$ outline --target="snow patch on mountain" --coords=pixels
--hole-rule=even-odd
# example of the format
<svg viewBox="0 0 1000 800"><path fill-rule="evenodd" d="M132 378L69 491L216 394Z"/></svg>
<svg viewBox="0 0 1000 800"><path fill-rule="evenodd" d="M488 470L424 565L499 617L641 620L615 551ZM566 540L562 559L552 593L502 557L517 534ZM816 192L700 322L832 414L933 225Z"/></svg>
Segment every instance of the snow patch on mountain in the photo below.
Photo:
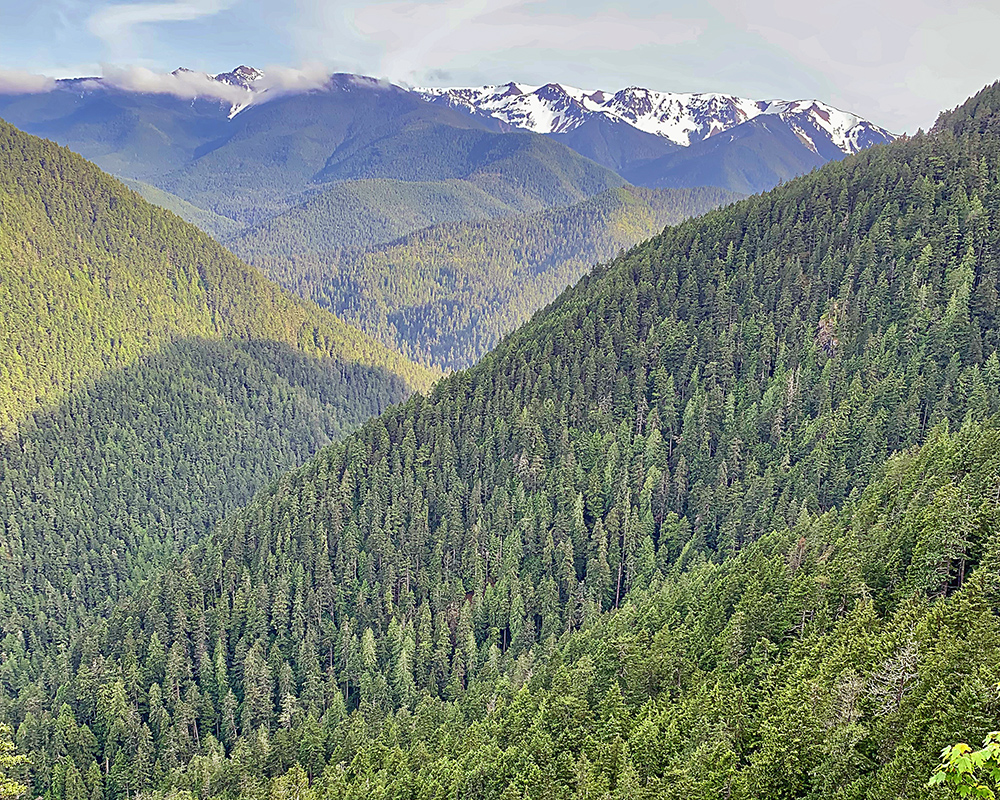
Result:
<svg viewBox="0 0 1000 800"><path fill-rule="evenodd" d="M586 121L587 115L600 105L589 98L589 93L555 84L532 86L513 82L502 86L449 89L415 89L417 93L428 99L440 99L452 106L459 107L474 113L486 114L513 126L540 133L559 133L571 130Z"/></svg>
<svg viewBox="0 0 1000 800"><path fill-rule="evenodd" d="M783 101L772 101L763 109L762 113L776 115L796 129L803 128L808 125L820 131L839 149L846 153L852 153L871 145L873 137L877 139L883 137L888 141L895 137L883 129L853 113L843 111L818 101L806 100L789 102ZM803 129L803 135L807 135Z"/></svg>
<svg viewBox="0 0 1000 800"><path fill-rule="evenodd" d="M261 80L265 76L264 72L258 69L244 65L242 65L231 71L215 75L214 80L234 86L239 86L248 90L253 90L255 82Z"/></svg>
<svg viewBox="0 0 1000 800"><path fill-rule="evenodd" d="M691 145L765 114L777 116L797 135L806 147L818 153L817 138L825 139L843 153L852 153L876 143L891 141L894 137L887 131L860 117L816 100L783 101L777 100L761 101L715 93L679 93L659 92L640 87L628 87L612 94L599 90L586 90L554 83L532 86L513 82L497 86L453 88L422 88L414 90L431 102L441 102L477 114L492 117L512 126L544 134L568 132L597 117L623 123L683 146Z"/></svg>
<svg viewBox="0 0 1000 800"><path fill-rule="evenodd" d="M232 71L218 74L211 77L215 81L227 85L242 89L246 92L246 96L232 104L229 114L230 120L254 102L255 96L260 89L254 84L264 78L264 72L258 69L244 65L240 65Z"/></svg>

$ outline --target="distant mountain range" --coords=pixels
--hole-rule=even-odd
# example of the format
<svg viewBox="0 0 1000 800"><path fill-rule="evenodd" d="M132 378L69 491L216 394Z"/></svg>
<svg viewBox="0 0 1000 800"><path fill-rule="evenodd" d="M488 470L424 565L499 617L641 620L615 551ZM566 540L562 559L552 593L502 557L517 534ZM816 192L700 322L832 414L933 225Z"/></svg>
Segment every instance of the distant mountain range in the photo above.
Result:
<svg viewBox="0 0 1000 800"><path fill-rule="evenodd" d="M757 192L818 165L896 138L888 130L858 115L817 100L757 100L717 93L673 93L632 86L613 93L600 90L585 90L557 83L534 86L513 82L501 85L465 88L417 88L412 91L426 101L455 108L482 119L500 122L502 130L519 129L554 137L586 157L612 169L637 185L662 187L710 184L741 192ZM213 81L244 89L248 96L230 105L230 116L234 116L269 91L263 71L243 65L230 72L212 76ZM730 131L731 136L704 146L687 149Z"/></svg>
<svg viewBox="0 0 1000 800"><path fill-rule="evenodd" d="M55 89L45 94L0 96L0 116L25 131L68 146L117 176L150 184L202 209L247 225L267 219L338 183L370 179L416 182L459 181L485 195L504 213L530 212L576 203L624 183L623 177L547 137L524 131L502 132L497 121L478 119L458 110L428 103L419 95L399 87L353 75L330 75L321 90L293 92L269 89L267 77L245 66L214 78L187 72L168 75L151 91L139 92L107 80L88 79L58 82ZM266 102L255 97L273 96Z"/></svg>
<svg viewBox="0 0 1000 800"><path fill-rule="evenodd" d="M656 91L641 87L628 87L612 93L601 90L585 90L557 83L534 86L513 82L501 85L465 88L418 88L411 90L429 102L440 103L539 134L566 134L597 120L626 125L685 148L759 117L772 116L789 127L806 148L820 156L832 156L831 146L846 156L873 145L888 143L896 138L887 130L851 112L844 111L816 99L796 100L758 100L716 93L680 93ZM247 91L247 100L230 106L231 117L249 106L257 95L268 92L263 71L243 64L233 70L205 78ZM180 67L174 74L192 72Z"/></svg>
<svg viewBox="0 0 1000 800"><path fill-rule="evenodd" d="M617 92L587 91L554 83L536 87L512 82L505 85L470 88L427 88L415 90L431 102L441 102L473 113L486 115L513 126L544 134L567 133L598 119L624 124L684 147L709 138L763 115L774 116L792 129L805 147L818 154L828 151L828 144L847 154L895 139L888 131L854 114L842 111L818 100L755 100L714 93L695 94L658 92L639 87L630 87Z"/></svg>
<svg viewBox="0 0 1000 800"><path fill-rule="evenodd" d="M895 138L889 131L853 113L846 112L818 100L755 100L724 94L665 93L635 86L615 92L589 91L554 83L538 86L510 83L498 86L415 90L428 100L500 122L505 128L528 130L555 138L583 155L614 170L633 184L652 187L685 187L712 185L747 193L763 191L788 178L876 144L888 143Z"/></svg>
<svg viewBox="0 0 1000 800"><path fill-rule="evenodd" d="M472 88L404 88L371 78L345 74L294 86L249 65L213 76L180 68L156 84L111 77L62 81L48 94L0 96L0 114L25 130L67 144L122 177L148 182L204 209L235 219L258 221L300 200L317 185L361 177L427 181L497 174L491 159L520 148L539 150L523 134L537 134L565 146L635 185L653 187L715 186L740 193L756 193L830 161L894 138L889 131L866 119L818 100L753 100L732 95L667 93L634 86L616 92L588 91L555 83L533 86L518 83ZM555 162L573 162L569 154L546 148L548 167L511 178L502 177L498 198L507 205L525 189L528 212L550 205L572 203L610 188L616 182L576 163L569 171L590 174L583 186L566 186L556 191L531 186L535 175L546 181ZM193 181L246 191L261 183L252 210L221 201L215 188L188 185ZM513 133L522 135L498 148L492 135ZM182 177L181 173L205 173L203 178Z"/></svg>

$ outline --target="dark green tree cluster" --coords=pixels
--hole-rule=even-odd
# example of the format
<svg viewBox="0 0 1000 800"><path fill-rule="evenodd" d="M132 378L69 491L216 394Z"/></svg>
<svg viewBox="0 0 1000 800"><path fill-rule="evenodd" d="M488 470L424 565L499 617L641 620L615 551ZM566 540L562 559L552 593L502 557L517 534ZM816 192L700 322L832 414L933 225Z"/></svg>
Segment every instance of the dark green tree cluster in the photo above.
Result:
<svg viewBox="0 0 1000 800"><path fill-rule="evenodd" d="M1000 131L988 115L973 114L974 126L946 116L934 132L861 154L773 191L668 230L585 278L474 366L395 408L269 487L205 541L108 613L71 625L40 615L17 618L3 639L2 710L31 759L32 790L57 800L185 791L197 796L466 797L919 797L942 745L996 729L997 569L998 437L976 421L1000 410L997 302L1000 217ZM892 451L907 450L931 437L923 449L882 466ZM999 85L975 101L981 105L1000 95Z"/></svg>
<svg viewBox="0 0 1000 800"><path fill-rule="evenodd" d="M409 225L408 235L379 247L370 247L353 232L352 215L330 213L329 202L314 202L251 230L232 243L236 251L281 284L327 308L415 360L448 368L469 367L508 333L581 277L596 261L606 260L671 225L738 198L731 193L711 188L654 190L631 187L610 190L576 205L525 216L437 224L409 234L416 226L405 213L393 216L393 226ZM442 200L422 205L426 212L445 217L465 213L463 208L442 208ZM368 237L379 232L377 223L364 226ZM337 189L337 198L345 195L352 183ZM413 184L414 190L428 191L426 184ZM332 189L319 199L332 200ZM478 216L493 216L486 208Z"/></svg>
<svg viewBox="0 0 1000 800"><path fill-rule="evenodd" d="M618 610L511 659L494 641L451 699L415 689L424 650L435 651L433 624L392 621L388 640L379 644L370 627L345 645L355 691L336 681L336 651L301 674L274 652L306 648L277 637L268 652L258 640L230 667L221 633L212 646L212 623L228 605L243 629L264 597L242 611L238 593L254 593L253 584L238 588L235 601L177 616L165 613L166 601L181 607L198 590L195 575L176 573L158 597L126 606L100 630L102 657L78 676L54 719L25 714L17 743L33 756L35 775L51 769L51 782L35 788L53 798L146 792L240 799L291 795L319 800L439 797L514 798L682 798L723 795L738 798L931 798L925 782L941 744L962 736L982 736L1000 721L1000 549L995 533L1000 525L1000 431L970 422L955 436L937 427L923 449L892 459L870 487L838 509L814 515L803 509L794 523L771 533L719 565L699 556L686 565L675 564L629 595ZM267 595L276 606L255 615L272 636L282 612L309 637L309 613L299 614L295 584L287 597ZM475 630L476 601L462 599L450 625ZM170 639L172 630L187 624L193 662ZM357 704L344 703L347 691L359 692ZM154 631L144 642L142 618Z"/></svg>

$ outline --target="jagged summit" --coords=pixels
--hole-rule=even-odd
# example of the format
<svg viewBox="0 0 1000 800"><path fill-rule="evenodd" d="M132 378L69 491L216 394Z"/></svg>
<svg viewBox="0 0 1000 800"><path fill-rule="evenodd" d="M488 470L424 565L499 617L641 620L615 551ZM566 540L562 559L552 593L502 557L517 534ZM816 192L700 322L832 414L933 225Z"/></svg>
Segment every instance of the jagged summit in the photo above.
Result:
<svg viewBox="0 0 1000 800"><path fill-rule="evenodd" d="M214 76L214 80L224 83L245 88L252 91L254 88L254 83L264 77L264 72L256 68L245 65L241 65L229 72L221 73Z"/></svg>
<svg viewBox="0 0 1000 800"><path fill-rule="evenodd" d="M171 72L172 76L199 75L226 84L252 90L256 88L253 84L264 77L264 71L245 65L241 65L232 70L214 75L180 66Z"/></svg>
<svg viewBox="0 0 1000 800"><path fill-rule="evenodd" d="M221 83L242 88L253 91L258 88L254 84L264 77L265 73L257 68L245 65L240 65L232 70L214 75L181 66L171 72L173 76L193 75L200 75Z"/></svg>
<svg viewBox="0 0 1000 800"><path fill-rule="evenodd" d="M594 118L622 123L686 147L765 114L777 116L792 129L807 148L818 153L833 147L843 153L852 153L876 143L891 141L895 137L886 130L855 114L843 111L818 100L756 100L715 93L682 93L660 92L637 86L628 87L612 94L601 90L585 90L556 83L534 86L512 83L496 86L453 88L424 88L415 90L432 102L440 102L498 119L507 124L544 134L563 133L574 130Z"/></svg>

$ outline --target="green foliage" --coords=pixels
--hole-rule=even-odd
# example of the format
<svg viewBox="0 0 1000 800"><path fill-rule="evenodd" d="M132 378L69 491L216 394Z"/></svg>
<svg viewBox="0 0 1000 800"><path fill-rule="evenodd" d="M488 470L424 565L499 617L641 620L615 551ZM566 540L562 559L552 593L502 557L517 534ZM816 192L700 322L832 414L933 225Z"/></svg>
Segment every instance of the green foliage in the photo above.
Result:
<svg viewBox="0 0 1000 800"><path fill-rule="evenodd" d="M982 798L992 800L996 797L995 788L1000 788L1000 732L992 732L987 737L981 750L974 750L966 744L960 743L944 748L941 757L941 763L930 779L930 785L947 785L960 797ZM993 788L986 784L992 784Z"/></svg>
<svg viewBox="0 0 1000 800"><path fill-rule="evenodd" d="M448 368L467 367L597 262L609 258L672 224L737 198L715 189L648 190L631 187L614 189L573 206L521 217L435 225L380 247L351 251L366 244L348 231L333 229L324 221L343 217L324 206L322 218L312 204L261 225L233 243L235 250L283 285L327 308L414 359ZM438 205L428 204L425 212L446 217ZM355 185L349 182L337 191L342 194Z"/></svg>
<svg viewBox="0 0 1000 800"><path fill-rule="evenodd" d="M12 731L9 725L0 725L0 797L6 800L16 798L23 794L27 788L24 784L20 783L12 777L12 773L20 771L27 761L26 755L16 753L16 748L11 738Z"/></svg>

